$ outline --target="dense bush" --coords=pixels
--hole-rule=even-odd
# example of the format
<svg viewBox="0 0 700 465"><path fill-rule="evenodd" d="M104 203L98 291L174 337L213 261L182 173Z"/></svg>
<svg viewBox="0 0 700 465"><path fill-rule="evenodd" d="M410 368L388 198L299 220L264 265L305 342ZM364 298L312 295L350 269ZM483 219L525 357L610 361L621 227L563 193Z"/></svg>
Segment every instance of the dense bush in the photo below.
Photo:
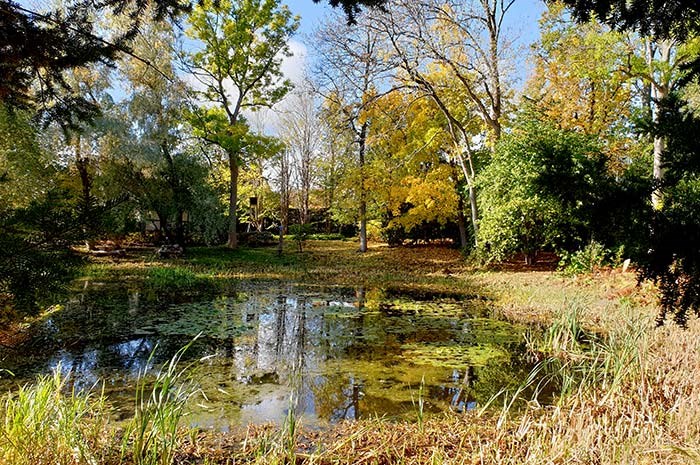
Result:
<svg viewBox="0 0 700 465"><path fill-rule="evenodd" d="M588 240L591 233L593 212L602 199L600 193L607 189L610 181L606 176L605 160L599 148L592 139L577 132L559 129L550 123L525 114L513 132L503 136L490 163L478 177L480 220L478 239L482 256L487 260L501 260L514 253L521 252L531 256L537 250L548 248L561 249L576 249Z"/></svg>
<svg viewBox="0 0 700 465"><path fill-rule="evenodd" d="M44 200L32 202L28 207L10 211L0 212L0 293L5 293L10 296L12 307L17 313L36 313L45 299L63 290L64 286L71 278L76 266L81 261L69 248L70 244L83 236L80 224L68 199L61 193L51 193Z"/></svg>
<svg viewBox="0 0 700 465"><path fill-rule="evenodd" d="M539 250L553 250L563 253L576 251L595 241L608 248L615 248L623 244L629 250L642 251L650 184L634 163L630 163L622 174L613 175L606 165L607 158L596 140L577 131L561 129L535 115L525 112L512 132L505 135L497 146L491 162L478 177L480 217L478 240L479 246L478 254L486 261L502 260L515 253L524 253L527 258Z"/></svg>

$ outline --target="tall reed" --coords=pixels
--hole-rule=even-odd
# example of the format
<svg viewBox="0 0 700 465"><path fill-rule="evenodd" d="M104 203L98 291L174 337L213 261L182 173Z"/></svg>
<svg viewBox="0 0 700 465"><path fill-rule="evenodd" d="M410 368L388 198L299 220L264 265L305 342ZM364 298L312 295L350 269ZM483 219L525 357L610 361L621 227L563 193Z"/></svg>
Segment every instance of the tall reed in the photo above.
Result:
<svg viewBox="0 0 700 465"><path fill-rule="evenodd" d="M196 391L193 383L187 374L189 367L181 368L179 364L184 354L198 337L182 348L167 362L161 366L151 386L146 372L151 363L156 349L152 352L146 365L140 374L135 396L135 411L134 416L125 428L122 447L122 458L129 456L135 465L169 465L173 463L176 452L184 435L179 429L180 422L186 413L185 407L188 401Z"/></svg>

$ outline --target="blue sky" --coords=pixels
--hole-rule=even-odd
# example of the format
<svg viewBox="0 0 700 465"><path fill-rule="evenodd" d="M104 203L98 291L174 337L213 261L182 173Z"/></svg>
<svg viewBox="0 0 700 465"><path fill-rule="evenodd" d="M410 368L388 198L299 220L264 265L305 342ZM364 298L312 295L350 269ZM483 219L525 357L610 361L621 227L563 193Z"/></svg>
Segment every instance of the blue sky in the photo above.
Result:
<svg viewBox="0 0 700 465"><path fill-rule="evenodd" d="M508 16L509 22L508 26L512 28L521 30L524 36L528 37L534 41L537 37L537 21L544 10L545 6L543 0L516 0ZM302 19L300 30L301 34L312 32L314 24L318 23L327 13L331 9L326 2L317 4L310 0L290 0L287 3L293 12L300 15Z"/></svg>
<svg viewBox="0 0 700 465"><path fill-rule="evenodd" d="M506 18L505 25L507 32L506 36L516 39L513 54L516 59L516 86L520 87L526 78L529 68L527 61L527 57L530 45L538 40L539 34L538 20L546 7L543 0L516 0ZM287 0L287 4L294 13L301 16L300 28L294 40L304 46L293 46L292 49L298 57L288 64L286 69L295 75L296 68L303 65L304 59L303 55L312 52L314 44L308 38L318 24L328 15L332 8L328 6L327 0L322 0L322 3L315 3L311 0ZM298 76L292 76L293 80Z"/></svg>

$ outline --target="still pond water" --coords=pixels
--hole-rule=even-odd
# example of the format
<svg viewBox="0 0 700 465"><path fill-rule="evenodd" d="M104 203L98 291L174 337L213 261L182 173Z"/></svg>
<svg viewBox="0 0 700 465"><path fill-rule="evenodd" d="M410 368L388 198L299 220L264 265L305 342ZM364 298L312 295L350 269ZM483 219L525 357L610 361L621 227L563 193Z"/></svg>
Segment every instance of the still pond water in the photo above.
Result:
<svg viewBox="0 0 700 465"><path fill-rule="evenodd" d="M459 412L485 402L499 390L520 384L532 368L524 354L524 328L490 318L488 301L365 289L299 287L278 283L238 283L222 295L208 291L165 295L134 284L82 281L62 307L50 314L25 344L0 353L0 367L11 370L16 377L0 379L0 388L6 390L60 366L76 389L103 388L116 409L115 416L130 416L135 382L155 349L152 365L156 368L199 333L203 334L184 356L192 363L192 374L202 392L191 405L190 423L222 430L251 423L282 422L292 404L306 426L320 426L329 422L370 417L415 418L419 394L425 401L426 413Z"/></svg>

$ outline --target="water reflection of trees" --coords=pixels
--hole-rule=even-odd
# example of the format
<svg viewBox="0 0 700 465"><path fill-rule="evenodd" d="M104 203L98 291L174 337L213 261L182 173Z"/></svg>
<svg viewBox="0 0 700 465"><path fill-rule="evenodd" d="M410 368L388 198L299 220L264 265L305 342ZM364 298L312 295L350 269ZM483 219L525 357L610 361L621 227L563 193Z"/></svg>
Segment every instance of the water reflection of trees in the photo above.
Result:
<svg viewBox="0 0 700 465"><path fill-rule="evenodd" d="M411 410L409 389L417 389L424 367L411 366L411 360L400 360L406 343L427 347L455 344L468 345L487 344L482 333L474 330L469 320L458 316L404 309L397 304L382 301L382 295L358 289L354 295L334 296L306 295L283 289L257 289L248 293L245 299L226 299L224 311L213 314L212 326L231 326L232 322L246 323L253 329L239 336L202 338L186 355L192 361L206 355L214 356L199 364L197 375L208 378L208 387L236 392L216 399L245 406L278 403L286 397L297 414L311 414L323 419L334 420ZM74 374L76 383L86 386L108 375L133 380L144 367L157 342L160 347L153 362L160 364L190 340L190 336L136 335L151 319L173 317L168 299L155 300L137 289L107 287L100 292L84 291L73 296L65 311L52 317L50 338L58 342L41 353L46 366L54 366L59 362ZM483 404L494 392L525 379L515 361L509 367L501 361L460 370L451 378L449 368L433 367L425 393L430 399L457 410L469 409L475 402ZM216 306L218 301L202 301L190 296L198 306L210 304ZM177 317L186 316L186 307L182 307Z"/></svg>

